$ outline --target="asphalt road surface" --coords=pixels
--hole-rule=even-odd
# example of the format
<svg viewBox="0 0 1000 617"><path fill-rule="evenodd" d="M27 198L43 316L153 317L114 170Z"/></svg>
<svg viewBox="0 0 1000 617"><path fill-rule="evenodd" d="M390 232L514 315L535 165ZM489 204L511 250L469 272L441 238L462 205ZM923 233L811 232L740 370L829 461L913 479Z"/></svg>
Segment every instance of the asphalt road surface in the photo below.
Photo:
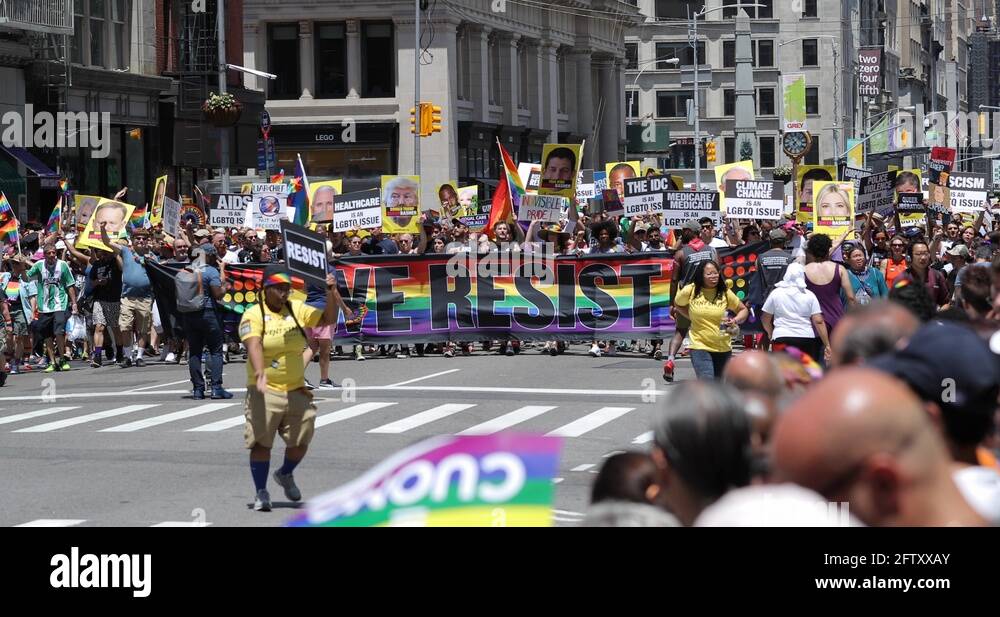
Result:
<svg viewBox="0 0 1000 617"><path fill-rule="evenodd" d="M0 495L0 526L279 526L292 515L295 504L285 502L281 489L269 480L274 509L271 513L252 512L253 486L242 441L245 364L238 358L225 367L225 383L235 396L229 401L191 400L187 366L152 363L142 368L90 368L77 361L70 373L12 375L0 392ZM504 430L565 436L556 485L555 526L577 525L586 509L591 483L604 458L617 451L648 448L651 427L670 386L661 379L661 363L636 352L594 359L585 354L589 346L580 344L556 358L541 354L537 346L511 358L477 350L471 357L445 358L439 355L406 359L370 357L365 363L342 357L331 362L331 374L342 390L317 390L318 426L307 457L294 473L305 500L355 479L398 450L434 435L490 432ZM688 360L678 360L677 380L694 378ZM283 446L277 439L271 470L281 464ZM319 382L318 363L308 367L307 378Z"/></svg>

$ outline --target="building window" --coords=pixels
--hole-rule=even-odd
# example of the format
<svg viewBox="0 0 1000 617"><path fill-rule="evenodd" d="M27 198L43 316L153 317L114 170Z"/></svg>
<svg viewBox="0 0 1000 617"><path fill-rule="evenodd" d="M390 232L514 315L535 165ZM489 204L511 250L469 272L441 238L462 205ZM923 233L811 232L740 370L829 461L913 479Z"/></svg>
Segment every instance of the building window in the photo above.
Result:
<svg viewBox="0 0 1000 617"><path fill-rule="evenodd" d="M723 139L724 145L724 155L726 163L730 163L735 162L735 137L727 137Z"/></svg>
<svg viewBox="0 0 1000 617"><path fill-rule="evenodd" d="M523 41L517 45L518 71L518 82L519 86L518 91L518 107L521 109L528 109L528 57L527 48Z"/></svg>
<svg viewBox="0 0 1000 617"><path fill-rule="evenodd" d="M72 62L83 65L122 70L129 68L129 41L130 5L126 0L78 0L74 4L74 35L71 42L70 55Z"/></svg>
<svg viewBox="0 0 1000 617"><path fill-rule="evenodd" d="M126 30L128 8L126 0L112 0L111 3L112 12L111 17L111 39L115 61L115 68L122 70L129 68L129 54Z"/></svg>
<svg viewBox="0 0 1000 617"><path fill-rule="evenodd" d="M466 26L460 26L457 32L458 91L457 95L458 99L467 101L471 99L469 71L470 71L470 66L469 62L471 54L470 43L468 32Z"/></svg>
<svg viewBox="0 0 1000 617"><path fill-rule="evenodd" d="M814 18L818 16L817 5L817 0L804 0L803 4L802 17L810 17Z"/></svg>
<svg viewBox="0 0 1000 617"><path fill-rule="evenodd" d="M345 25L340 23L332 24L317 23L315 27L316 37L315 49L316 81L316 96L320 98L344 98L347 94L347 69Z"/></svg>
<svg viewBox="0 0 1000 617"><path fill-rule="evenodd" d="M731 68L735 67L735 40L723 40L723 68Z"/></svg>
<svg viewBox="0 0 1000 617"><path fill-rule="evenodd" d="M656 43L655 50L657 62L656 70L664 70L676 68L680 65L694 65L694 57L693 48L689 45L685 43ZM706 64L706 50L704 42L698 42L698 54L699 64ZM670 64L665 61L675 58L680 60L679 65Z"/></svg>
<svg viewBox="0 0 1000 617"><path fill-rule="evenodd" d="M626 55L626 70L638 70L638 43L625 43Z"/></svg>
<svg viewBox="0 0 1000 617"><path fill-rule="evenodd" d="M501 81L500 72L500 57L498 40L495 34L491 34L488 41L488 47L489 73L490 77L489 82L489 92L490 104L496 105L499 91L499 85Z"/></svg>
<svg viewBox="0 0 1000 617"><path fill-rule="evenodd" d="M727 89L723 91L723 96L724 108L723 115L727 117L731 117L735 115L735 91L731 89Z"/></svg>
<svg viewBox="0 0 1000 617"><path fill-rule="evenodd" d="M89 0L90 10L89 14L90 36L91 60L90 64L96 66L104 66L105 62L105 12L106 11L105 0Z"/></svg>
<svg viewBox="0 0 1000 617"><path fill-rule="evenodd" d="M812 115L817 115L820 113L819 108L819 104L818 87L806 87L806 113Z"/></svg>
<svg viewBox="0 0 1000 617"><path fill-rule="evenodd" d="M298 24L271 24L268 31L269 43L268 47L269 53L269 72L277 75L277 79L270 81L270 99L296 99L300 97L302 92L300 80L300 73Z"/></svg>
<svg viewBox="0 0 1000 617"><path fill-rule="evenodd" d="M393 36L392 23L366 23L363 26L361 46L362 50L362 97L382 98L395 96L395 75L394 60L396 52Z"/></svg>
<svg viewBox="0 0 1000 617"><path fill-rule="evenodd" d="M723 19L735 19L738 14L741 5L745 5L760 4L765 6L757 7L743 6L743 10L747 13L750 18L773 18L773 0L723 0L722 5L730 8L726 8L722 11Z"/></svg>
<svg viewBox="0 0 1000 617"><path fill-rule="evenodd" d="M688 19L688 6L692 15L699 12L704 8L704 0L696 1L688 3L675 0L655 0L655 14L657 19Z"/></svg>
<svg viewBox="0 0 1000 617"><path fill-rule="evenodd" d="M557 63L559 78L559 85L558 89L559 93L558 102L558 113L565 113L566 109L567 67L566 58L565 54L559 54Z"/></svg>
<svg viewBox="0 0 1000 617"><path fill-rule="evenodd" d="M686 117L687 113L687 100L693 99L693 93L689 91L673 91L669 92L656 92L656 116L662 118L679 118Z"/></svg>
<svg viewBox="0 0 1000 617"><path fill-rule="evenodd" d="M773 88L762 88L757 90L757 114L761 116L775 116L775 92Z"/></svg>
<svg viewBox="0 0 1000 617"><path fill-rule="evenodd" d="M774 67L774 40L753 40L754 62L754 67Z"/></svg>
<svg viewBox="0 0 1000 617"><path fill-rule="evenodd" d="M804 39L802 42L802 66L818 66L818 43L817 39Z"/></svg>
<svg viewBox="0 0 1000 617"><path fill-rule="evenodd" d="M626 119L634 119L638 117L639 113L639 105L638 101L639 97L639 90L627 90L625 93L625 99Z"/></svg>
<svg viewBox="0 0 1000 617"><path fill-rule="evenodd" d="M760 167L765 168L774 167L776 163L775 142L775 138L771 137L763 136L759 138L759 147Z"/></svg>
<svg viewBox="0 0 1000 617"><path fill-rule="evenodd" d="M86 3L80 2L74 2L74 36L72 36L71 49L71 59L74 64L84 64L83 55L84 46L83 42L84 34L83 26L84 20Z"/></svg>
<svg viewBox="0 0 1000 617"><path fill-rule="evenodd" d="M695 145L686 143L676 143L668 149L669 154L666 161L668 169L693 169L695 166ZM702 160L702 167L705 167L705 159L703 155Z"/></svg>
<svg viewBox="0 0 1000 617"><path fill-rule="evenodd" d="M812 140L812 147L804 159L805 164L810 165L820 165L820 140L818 136L813 135Z"/></svg>

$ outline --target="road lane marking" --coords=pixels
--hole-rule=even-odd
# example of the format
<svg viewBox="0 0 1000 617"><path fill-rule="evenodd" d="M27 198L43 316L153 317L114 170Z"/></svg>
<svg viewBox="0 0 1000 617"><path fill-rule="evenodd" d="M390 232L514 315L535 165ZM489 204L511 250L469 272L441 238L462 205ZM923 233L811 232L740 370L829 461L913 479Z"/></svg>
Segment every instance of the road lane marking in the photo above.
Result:
<svg viewBox="0 0 1000 617"><path fill-rule="evenodd" d="M648 431L634 438L631 444L645 444L653 441L654 437L654 431Z"/></svg>
<svg viewBox="0 0 1000 617"><path fill-rule="evenodd" d="M168 386L175 385L183 383L189 383L191 379L185 379L167 383L157 384L140 388L132 389L125 392L127 393L133 393L145 391Z"/></svg>
<svg viewBox="0 0 1000 617"><path fill-rule="evenodd" d="M557 408L556 406L526 406L469 428L458 433L458 435L487 435L495 433L531 419Z"/></svg>
<svg viewBox="0 0 1000 617"><path fill-rule="evenodd" d="M58 407L50 408L8 416L0 418L0 424L5 424L58 413L79 409L78 405L71 407Z"/></svg>
<svg viewBox="0 0 1000 617"><path fill-rule="evenodd" d="M211 403L188 409L149 418L101 430L100 432L132 432L159 425L216 411L237 405L238 403Z"/></svg>
<svg viewBox="0 0 1000 617"><path fill-rule="evenodd" d="M155 528L159 527L168 528L181 528L185 527L189 528L196 527L207 527L213 524L210 522L186 521L165 521L149 526Z"/></svg>
<svg viewBox="0 0 1000 617"><path fill-rule="evenodd" d="M46 528L57 527L68 527L80 525L86 521L86 519L39 519L18 525L14 527L42 527Z"/></svg>
<svg viewBox="0 0 1000 617"><path fill-rule="evenodd" d="M476 406L475 404L444 404L404 418L394 422L367 431L368 433L387 434L399 434L449 416Z"/></svg>
<svg viewBox="0 0 1000 617"><path fill-rule="evenodd" d="M132 405L115 409L102 411L75 417L40 425L33 426L13 431L17 433L29 432L33 433L40 432L48 432L57 430L86 423L144 410L159 406L159 404L148 404L144 405Z"/></svg>
<svg viewBox="0 0 1000 617"><path fill-rule="evenodd" d="M594 467L594 464L582 464L575 467L569 471L575 472L579 472L586 471Z"/></svg>
<svg viewBox="0 0 1000 617"><path fill-rule="evenodd" d="M214 432L224 430L245 424L246 420L245 415L238 415L208 424L189 429L185 432Z"/></svg>
<svg viewBox="0 0 1000 617"><path fill-rule="evenodd" d="M417 378L385 386L390 388L402 386L420 381L429 379L451 373L460 371L462 369L452 369Z"/></svg>
<svg viewBox="0 0 1000 617"><path fill-rule="evenodd" d="M550 436L573 437L579 437L634 410L634 408L618 407L604 407L594 412L567 424L548 433Z"/></svg>
<svg viewBox="0 0 1000 617"><path fill-rule="evenodd" d="M317 418L315 422L315 427L319 428L334 423L360 416L367 413L398 404L395 402L370 402L355 405L326 414Z"/></svg>

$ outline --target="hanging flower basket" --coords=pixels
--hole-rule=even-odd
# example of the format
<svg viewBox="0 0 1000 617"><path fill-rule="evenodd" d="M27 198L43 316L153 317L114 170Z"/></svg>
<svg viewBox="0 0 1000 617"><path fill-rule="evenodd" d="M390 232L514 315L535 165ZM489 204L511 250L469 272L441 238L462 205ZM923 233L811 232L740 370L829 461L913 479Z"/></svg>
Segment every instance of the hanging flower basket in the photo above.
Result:
<svg viewBox="0 0 1000 617"><path fill-rule="evenodd" d="M228 93L220 94L212 93L207 100L203 103L202 110L206 120L213 124L214 126L222 128L234 126L239 120L242 112L243 106L233 95Z"/></svg>
<svg viewBox="0 0 1000 617"><path fill-rule="evenodd" d="M790 167L775 167L772 173L773 180L786 183L792 180L792 171Z"/></svg>

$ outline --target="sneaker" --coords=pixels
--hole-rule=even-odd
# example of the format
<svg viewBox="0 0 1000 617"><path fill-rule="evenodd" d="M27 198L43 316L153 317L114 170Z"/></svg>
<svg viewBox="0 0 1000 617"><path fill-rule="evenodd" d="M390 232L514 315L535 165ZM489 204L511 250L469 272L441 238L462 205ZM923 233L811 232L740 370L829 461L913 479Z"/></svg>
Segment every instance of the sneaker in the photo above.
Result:
<svg viewBox="0 0 1000 617"><path fill-rule="evenodd" d="M126 356L120 359L118 363L121 368L128 368L132 367L133 363L131 357Z"/></svg>
<svg viewBox="0 0 1000 617"><path fill-rule="evenodd" d="M555 357L558 353L558 346L557 344L553 344L548 348L548 352L550 356Z"/></svg>
<svg viewBox="0 0 1000 617"><path fill-rule="evenodd" d="M515 354L520 354L521 350L521 343L517 341L516 341L512 343L512 347Z"/></svg>
<svg viewBox="0 0 1000 617"><path fill-rule="evenodd" d="M195 400L203 400L205 399L205 395L204 390L194 389L192 392L192 398Z"/></svg>
<svg viewBox="0 0 1000 617"><path fill-rule="evenodd" d="M262 512L271 512L271 502L269 493L266 489L262 489L257 491L253 508L255 511Z"/></svg>
<svg viewBox="0 0 1000 617"><path fill-rule="evenodd" d="M453 358L455 355L454 349L450 348L448 348L443 353L444 357L449 358Z"/></svg>
<svg viewBox="0 0 1000 617"><path fill-rule="evenodd" d="M653 356L655 360L662 360L662 351L661 349L657 349L653 352Z"/></svg>
<svg viewBox="0 0 1000 617"><path fill-rule="evenodd" d="M603 354L597 344L593 344L588 353L592 357L599 357Z"/></svg>
<svg viewBox="0 0 1000 617"><path fill-rule="evenodd" d="M472 351L471 350L471 345L466 343L461 345L461 351L463 356L471 356Z"/></svg>
<svg viewBox="0 0 1000 617"><path fill-rule="evenodd" d="M515 356L515 352L512 346L507 346L505 345L503 349L504 354L509 357Z"/></svg>
<svg viewBox="0 0 1000 617"><path fill-rule="evenodd" d="M399 351L397 352L395 357L398 359L406 359L410 358L410 351L408 346L399 347Z"/></svg>
<svg viewBox="0 0 1000 617"><path fill-rule="evenodd" d="M308 390L317 390L316 386L311 383L308 379L304 379L305 383Z"/></svg>
<svg viewBox="0 0 1000 617"><path fill-rule="evenodd" d="M221 387L213 388L211 395L212 400L227 399L233 399L233 394L227 391Z"/></svg>
<svg viewBox="0 0 1000 617"><path fill-rule="evenodd" d="M673 382L674 378L674 373L675 365L673 360L668 359L663 366L663 377L665 381L669 382Z"/></svg>
<svg viewBox="0 0 1000 617"><path fill-rule="evenodd" d="M70 371L72 370L71 366L67 360L63 359L59 366L59 370L62 371Z"/></svg>
<svg viewBox="0 0 1000 617"><path fill-rule="evenodd" d="M174 352L168 352L164 357L164 362L167 363L176 363L177 357Z"/></svg>
<svg viewBox="0 0 1000 617"><path fill-rule="evenodd" d="M45 373L51 373L56 371L57 369L55 365L54 364L50 364L44 370Z"/></svg>
<svg viewBox="0 0 1000 617"><path fill-rule="evenodd" d="M103 361L101 356L95 355L92 360L90 364L91 368L101 368L103 365Z"/></svg>
<svg viewBox="0 0 1000 617"><path fill-rule="evenodd" d="M284 490L286 498L294 502L299 502L302 498L301 493L294 481L293 474L282 475L279 470L276 470L272 476L276 483L280 485Z"/></svg>
<svg viewBox="0 0 1000 617"><path fill-rule="evenodd" d="M20 374L21 371L19 370L17 366L10 366L8 373L12 375L16 374Z"/></svg>
<svg viewBox="0 0 1000 617"><path fill-rule="evenodd" d="M324 379L319 382L318 388L321 389L328 390L337 389L339 386L334 382L330 379Z"/></svg>
<svg viewBox="0 0 1000 617"><path fill-rule="evenodd" d="M313 354L313 356L311 362L315 363L319 363L320 358L319 358L318 354Z"/></svg>
<svg viewBox="0 0 1000 617"><path fill-rule="evenodd" d="M364 355L363 354L362 348L360 346L355 349L355 359L358 361L363 361L366 359Z"/></svg>
<svg viewBox="0 0 1000 617"><path fill-rule="evenodd" d="M144 358L138 357L134 360L134 366L137 367L143 367L145 366L145 362Z"/></svg>

